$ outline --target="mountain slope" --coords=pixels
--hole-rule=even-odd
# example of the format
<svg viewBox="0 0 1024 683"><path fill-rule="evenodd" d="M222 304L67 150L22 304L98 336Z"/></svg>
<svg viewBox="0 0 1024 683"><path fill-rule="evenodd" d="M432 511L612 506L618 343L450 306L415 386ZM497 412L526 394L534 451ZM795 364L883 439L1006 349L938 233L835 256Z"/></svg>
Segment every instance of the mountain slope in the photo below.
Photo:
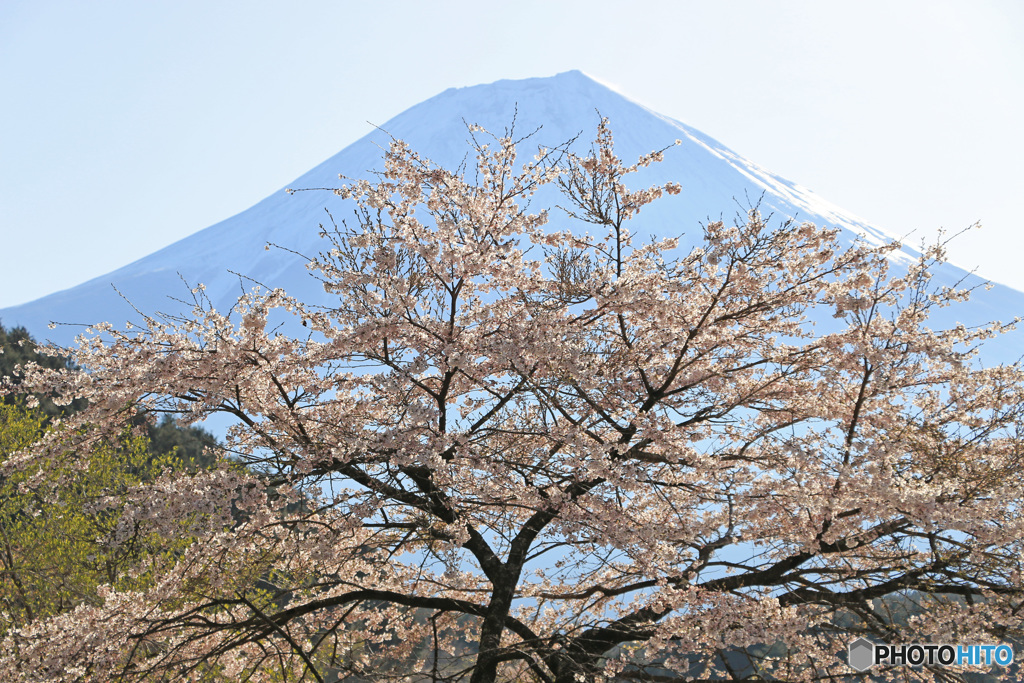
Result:
<svg viewBox="0 0 1024 683"><path fill-rule="evenodd" d="M417 152L443 166L454 167L471 157L466 123L476 123L499 135L515 122L515 138L539 130L521 147L521 155L532 153L536 145L555 146L578 136L577 145L589 145L600 115L610 119L618 153L626 160L680 142L666 151L664 163L648 169L641 182L679 181L684 192L646 209L638 220L641 230L662 236L696 231L699 222L721 217L727 220L759 199L762 212L840 227L847 242L859 234L874 243L891 237L795 184L774 175L690 127L642 107L575 70L552 77L494 83L446 91L402 113L289 184L293 188L337 187L339 174L359 178L382 166L381 157L390 135L407 141ZM304 270L302 259L284 250L264 250L268 241L307 255L321 250L317 227L326 220L325 207L339 220L351 211L343 200L327 192L303 192L292 195L280 191L240 213L113 272L26 304L0 310L0 318L6 326L23 325L36 335L67 345L84 325L108 320L117 326L138 317L132 306L143 312L175 312L185 307L169 297L189 297L182 279L191 286L203 282L217 309L227 310L242 288L252 286L238 275L303 296L321 299L325 296ZM1024 313L1024 294L999 286L978 295L967 312L958 313L966 324ZM949 265L940 272L940 279L951 284L966 274ZM1009 360L1015 350L1007 346L998 353L999 360ZM49 321L74 324L46 330Z"/></svg>

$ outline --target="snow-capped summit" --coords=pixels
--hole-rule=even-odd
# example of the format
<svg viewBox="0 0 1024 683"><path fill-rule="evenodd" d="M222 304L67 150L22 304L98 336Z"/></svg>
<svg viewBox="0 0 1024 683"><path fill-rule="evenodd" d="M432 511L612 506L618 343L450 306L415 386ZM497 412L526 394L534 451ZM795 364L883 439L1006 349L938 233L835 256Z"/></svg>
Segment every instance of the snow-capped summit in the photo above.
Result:
<svg viewBox="0 0 1024 683"><path fill-rule="evenodd" d="M892 236L820 198L807 189L772 174L688 125L650 110L575 70L551 77L501 81L470 87L449 89L407 110L290 183L289 188L337 187L340 175L361 178L382 167L382 150L389 144L389 135L406 141L416 152L450 169L472 157L467 124L478 124L499 135L513 125L516 139L533 132L524 151L533 152L537 145L553 147L577 137L577 145L589 145L601 116L609 118L618 155L629 162L644 153L668 147L664 162L645 170L644 184L671 180L682 184L682 194L646 208L639 218L639 229L666 236L696 231L700 222L721 217L727 220L758 200L762 212L841 228L850 242L858 235L876 243ZM87 324L108 321L119 326L138 316L131 305L144 312L173 312L183 307L173 299L189 294L182 280L193 286L201 281L217 309L227 310L240 292L240 276L305 297L325 296L305 271L301 258L284 250L265 250L268 241L307 255L321 250L318 227L326 219L325 208L341 218L346 211L342 199L328 192L285 193L283 188L256 205L117 270L77 286L22 305L0 309L0 320L6 326L24 325L37 337L69 345L81 327L63 325L49 331L48 322ZM1007 319L1024 310L1024 294L998 286L975 297L970 307L971 323L1003 317ZM949 265L941 275L953 283L965 273Z"/></svg>

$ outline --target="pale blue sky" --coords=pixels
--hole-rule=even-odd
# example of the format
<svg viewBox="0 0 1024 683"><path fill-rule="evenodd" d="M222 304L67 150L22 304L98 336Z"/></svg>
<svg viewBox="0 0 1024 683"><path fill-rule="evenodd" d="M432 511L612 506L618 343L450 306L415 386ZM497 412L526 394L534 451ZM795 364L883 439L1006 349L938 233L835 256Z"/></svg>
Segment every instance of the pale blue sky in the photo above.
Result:
<svg viewBox="0 0 1024 683"><path fill-rule="evenodd" d="M719 2L602 2L190 2L1 0L0 16L0 307L21 303L101 275L248 207L347 145L390 117L449 87L580 69L652 108L698 128L742 155L893 233L927 236L940 226L956 231L980 219L986 227L955 242L953 260L996 280L1024 290L1024 221L1019 205L1024 189L1024 4L1016 0L819 2L758 0Z"/></svg>

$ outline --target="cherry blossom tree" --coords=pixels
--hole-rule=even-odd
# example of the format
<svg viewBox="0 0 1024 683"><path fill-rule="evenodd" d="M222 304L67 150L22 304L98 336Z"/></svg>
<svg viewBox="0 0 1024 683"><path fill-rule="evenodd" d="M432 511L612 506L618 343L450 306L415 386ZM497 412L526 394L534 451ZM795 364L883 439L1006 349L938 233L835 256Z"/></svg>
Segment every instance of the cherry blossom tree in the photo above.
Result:
<svg viewBox="0 0 1024 683"><path fill-rule="evenodd" d="M121 497L119 531L98 541L111 547L138 533L197 537L190 547L165 558L153 584L141 590L105 589L103 605L85 606L7 636L0 661L19 680L327 680L575 681L718 679L853 680L872 675L928 680L958 675L925 667L856 672L845 663L846 644L863 635L881 642L988 642L1021 635L1024 376L1019 366L982 367L975 349L1004 327L929 329L930 312L966 299L969 292L932 286L930 272L945 256L940 244L909 265L894 259L898 245L842 247L836 230L766 220L755 209L735 226L712 221L684 240L639 240L630 219L679 185L627 189L635 173L661 159L664 149L627 166L616 155L604 121L589 152L545 148L520 166L513 136L482 138L473 173L445 171L395 140L378 179L353 181L335 192L357 203L354 219L322 228L325 247L308 265L335 302L323 307L257 286L229 312L214 310L199 286L190 317L146 317L133 329L100 326L74 353L82 373L29 368L25 382L64 401L86 397L90 407L3 465L28 472L37 461L73 460L96 439L114 439L137 411L165 412L193 422L217 414L231 418L222 467L190 474L170 473ZM561 191L561 207L534 211L530 201L540 189ZM895 605L912 606L901 619L890 613Z"/></svg>

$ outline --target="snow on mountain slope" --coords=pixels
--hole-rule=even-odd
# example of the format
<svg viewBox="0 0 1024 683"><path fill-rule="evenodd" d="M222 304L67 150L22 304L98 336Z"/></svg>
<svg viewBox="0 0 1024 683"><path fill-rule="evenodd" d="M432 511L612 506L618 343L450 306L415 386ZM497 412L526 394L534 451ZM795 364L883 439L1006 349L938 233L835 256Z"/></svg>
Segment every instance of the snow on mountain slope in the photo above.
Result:
<svg viewBox="0 0 1024 683"><path fill-rule="evenodd" d="M609 117L619 155L628 160L682 140L666 151L664 162L644 171L643 184L672 180L682 185L683 193L647 207L638 219L639 231L664 236L698 231L700 221L731 218L759 199L762 212L842 228L847 242L859 235L875 243L894 237L814 195L811 191L768 172L696 130L635 103L575 70L547 78L499 81L491 84L448 90L405 111L288 185L293 188L337 187L339 174L359 178L382 166L382 150L389 142L388 134L406 141L420 154L449 169L473 158L466 123L476 123L500 135L515 121L516 138L539 129L521 148L521 159L541 145L552 147L579 136L577 145L589 145L600 116ZM344 201L328 192L303 192L290 195L281 190L240 213L113 272L26 304L0 310L0 322L7 326L23 325L38 337L69 345L82 326L106 320L119 326L138 317L132 306L145 313L181 311L184 305L169 297L186 298L190 295L182 280L193 286L202 281L218 310L228 310L240 291L253 283L240 281L240 274L271 287L283 287L291 293L324 300L325 295L306 273L302 259L286 251L264 249L269 241L300 253L313 254L321 249L317 226L327 220L325 207L339 220L350 212ZM1024 294L999 286L977 294L968 310L958 310L956 317L967 324L1024 314ZM1012 360L1019 353L1005 341L987 360ZM950 285L964 276L963 271L949 265L938 275ZM48 322L72 323L48 331Z"/></svg>

